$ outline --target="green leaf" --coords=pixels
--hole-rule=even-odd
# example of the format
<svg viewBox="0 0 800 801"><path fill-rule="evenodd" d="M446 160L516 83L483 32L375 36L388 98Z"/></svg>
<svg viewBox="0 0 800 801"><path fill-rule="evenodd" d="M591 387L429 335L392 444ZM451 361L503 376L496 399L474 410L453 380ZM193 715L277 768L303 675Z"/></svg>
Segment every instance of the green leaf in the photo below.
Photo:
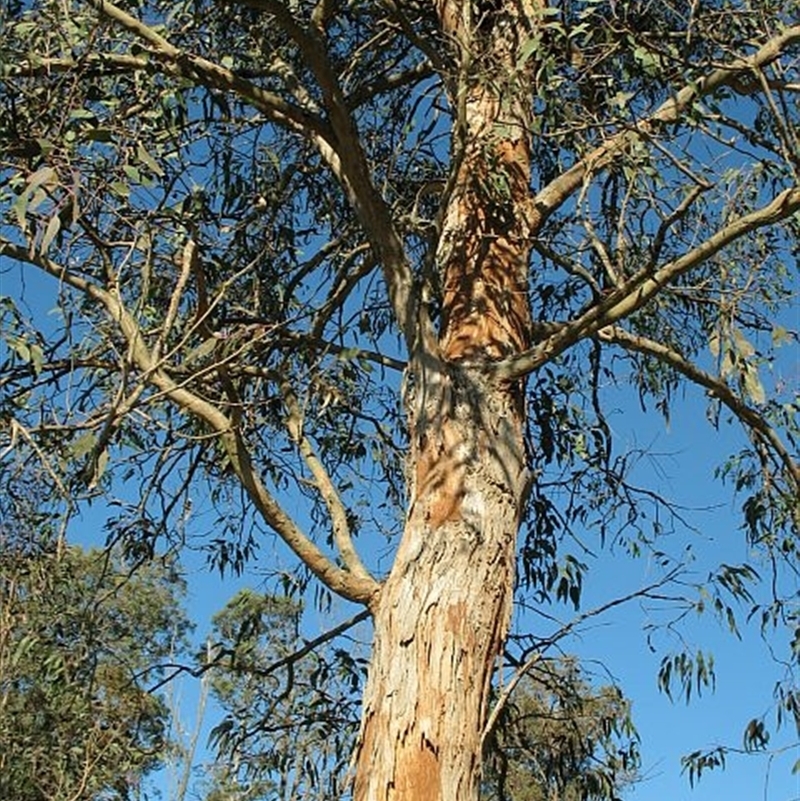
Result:
<svg viewBox="0 0 800 801"><path fill-rule="evenodd" d="M337 358L343 361L349 361L355 359L359 355L360 351L359 347L347 347L349 348L344 348L338 353Z"/></svg>
<svg viewBox="0 0 800 801"><path fill-rule="evenodd" d="M131 181L138 184L142 183L142 176L138 168L132 165L127 164L123 166L123 171Z"/></svg>
<svg viewBox="0 0 800 801"><path fill-rule="evenodd" d="M766 393L762 384L759 379L758 371L756 367L752 365L746 365L743 373L745 391L752 402L756 405L762 405L766 403Z"/></svg>
<svg viewBox="0 0 800 801"><path fill-rule="evenodd" d="M158 163L145 149L141 143L137 143L137 157L141 163L148 167L153 173L160 177L164 177L164 171Z"/></svg>
<svg viewBox="0 0 800 801"><path fill-rule="evenodd" d="M720 351L720 336L719 332L716 328L710 336L708 343L709 349L714 358L718 358Z"/></svg>
<svg viewBox="0 0 800 801"><path fill-rule="evenodd" d="M27 192L22 192L17 198L13 204L12 209L18 225L24 235L27 231L27 213L29 197Z"/></svg>
<svg viewBox="0 0 800 801"><path fill-rule="evenodd" d="M617 108L617 109L622 110L626 108L630 100L635 96L635 92L618 91L609 101L609 103Z"/></svg>
<svg viewBox="0 0 800 801"><path fill-rule="evenodd" d="M7 346L13 350L21 360L29 364L33 367L34 373L38 376L41 372L44 359L44 353L41 347L35 343L32 344L23 338L14 336L7 336L5 339Z"/></svg>
<svg viewBox="0 0 800 801"><path fill-rule="evenodd" d="M30 362L36 376L40 375L42 370L44 359L44 353L42 348L37 344L30 345Z"/></svg>
<svg viewBox="0 0 800 801"><path fill-rule="evenodd" d="M541 46L541 35L535 35L524 42L520 47L518 57L516 63L516 68L521 69L533 54L538 51Z"/></svg>
<svg viewBox="0 0 800 801"><path fill-rule="evenodd" d="M210 337L203 341L199 346L195 348L187 354L184 360L184 364L189 365L207 356L210 356L216 348L219 342L215 337Z"/></svg>
<svg viewBox="0 0 800 801"><path fill-rule="evenodd" d="M49 139L43 138L37 138L36 141L39 146L41 155L46 157L48 155L53 151L55 146Z"/></svg>
<svg viewBox="0 0 800 801"><path fill-rule="evenodd" d="M97 120L97 115L93 112L88 109L84 108L76 108L71 111L69 115L70 119L83 120Z"/></svg>
<svg viewBox="0 0 800 801"><path fill-rule="evenodd" d="M58 214L54 214L50 219L43 235L40 247L40 254L45 255L50 245L55 237L58 233L61 227L61 221Z"/></svg>
<svg viewBox="0 0 800 801"><path fill-rule="evenodd" d="M73 457L79 458L90 452L95 446L97 439L95 432L89 430L85 432L70 444L70 451Z"/></svg>
<svg viewBox="0 0 800 801"><path fill-rule="evenodd" d="M782 326L777 324L773 326L772 333L772 342L773 346L778 347L786 344L791 341L791 338L788 330Z"/></svg>
<svg viewBox="0 0 800 801"><path fill-rule="evenodd" d="M127 199L130 195L130 188L128 184L124 182L120 181L115 181L110 184L111 191L122 199Z"/></svg>
<svg viewBox="0 0 800 801"><path fill-rule="evenodd" d="M94 469L93 474L89 483L89 489L92 489L98 485L106 470L109 460L109 455L108 450L104 448L98 455L94 465Z"/></svg>
<svg viewBox="0 0 800 801"><path fill-rule="evenodd" d="M30 362L31 356L30 348L25 340L19 337L8 337L6 341L9 347L25 362Z"/></svg>
<svg viewBox="0 0 800 801"><path fill-rule="evenodd" d="M735 365L735 356L731 348L726 347L724 351L722 361L720 367L720 376L724 378L732 373Z"/></svg>
<svg viewBox="0 0 800 801"><path fill-rule="evenodd" d="M30 193L38 186L53 187L58 184L58 176L56 172L52 167L44 166L31 175L27 182L27 188Z"/></svg>
<svg viewBox="0 0 800 801"><path fill-rule="evenodd" d="M13 204L12 209L18 224L24 234L27 230L27 213L32 211L46 199L48 190L56 187L59 182L57 173L52 167L44 166L32 174L27 180L24 188Z"/></svg>
<svg viewBox="0 0 800 801"><path fill-rule="evenodd" d="M87 140L108 143L113 141L112 131L107 128L94 128L87 131L84 135Z"/></svg>
<svg viewBox="0 0 800 801"><path fill-rule="evenodd" d="M658 72L659 64L658 58L649 50L640 46L634 49L633 55L635 59L640 65L646 74L652 76Z"/></svg>
<svg viewBox="0 0 800 801"><path fill-rule="evenodd" d="M733 340L737 354L743 358L747 358L755 354L755 349L751 343L746 338L739 329L734 327L732 330Z"/></svg>

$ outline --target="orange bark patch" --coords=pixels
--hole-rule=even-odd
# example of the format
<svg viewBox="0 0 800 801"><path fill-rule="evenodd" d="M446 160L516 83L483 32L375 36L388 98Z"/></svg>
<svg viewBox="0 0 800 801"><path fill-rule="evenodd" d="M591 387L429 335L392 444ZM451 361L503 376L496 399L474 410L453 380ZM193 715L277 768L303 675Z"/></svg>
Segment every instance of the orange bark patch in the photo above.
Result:
<svg viewBox="0 0 800 801"><path fill-rule="evenodd" d="M479 356L491 358L499 358L527 348L530 323L527 293L523 278L527 250L506 238L487 240L484 254L463 253L465 259L471 258L473 269L451 263L446 273L444 292L444 309L446 314L442 339L443 354L449 359Z"/></svg>
<svg viewBox="0 0 800 801"><path fill-rule="evenodd" d="M528 347L530 323L530 313L527 292L527 265L529 246L522 228L512 217L517 214L516 199L493 213L507 216L497 219L493 218L484 198L468 192L458 200L459 206L451 216L452 234L457 240L444 268L443 289L442 351L446 358L456 360L466 357L500 358ZM514 183L520 183L524 168L517 158L511 156L509 169ZM511 195L522 194L513 190Z"/></svg>
<svg viewBox="0 0 800 801"><path fill-rule="evenodd" d="M468 102L470 114L468 124L474 139L459 169L457 189L451 197L443 231L443 291L441 343L443 355L448 359L481 358L501 358L524 349L529 345L530 314L527 292L527 273L530 239L524 212L530 196L530 149L527 137L523 135L530 112L528 108L509 109L493 87L478 88ZM516 133L499 140L496 133L499 123Z"/></svg>
<svg viewBox="0 0 800 801"><path fill-rule="evenodd" d="M440 771L439 761L437 756L426 742L420 742L418 750L404 753L402 760L398 764L396 790L396 796L401 799L413 799L417 801L437 801L441 798Z"/></svg>
<svg viewBox="0 0 800 801"><path fill-rule="evenodd" d="M432 529L438 528L446 521L459 519L462 501L465 493L464 484L466 465L462 446L462 436L458 431L456 426L448 421L443 421L437 438L430 438L422 443L416 465L416 504L423 503L426 510L426 518Z"/></svg>
<svg viewBox="0 0 800 801"><path fill-rule="evenodd" d="M467 610L465 602L461 601L449 606L446 611L446 631L454 633L459 632L463 629L463 625Z"/></svg>

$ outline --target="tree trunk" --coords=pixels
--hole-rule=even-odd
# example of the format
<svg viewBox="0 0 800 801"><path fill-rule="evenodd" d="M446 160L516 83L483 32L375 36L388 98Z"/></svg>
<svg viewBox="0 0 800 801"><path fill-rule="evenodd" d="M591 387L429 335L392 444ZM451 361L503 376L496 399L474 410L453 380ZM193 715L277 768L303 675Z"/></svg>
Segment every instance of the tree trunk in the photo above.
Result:
<svg viewBox="0 0 800 801"><path fill-rule="evenodd" d="M523 386L492 382L482 365L527 347L530 317L527 295L527 273L530 239L521 210L529 191L528 94L519 105L477 84L470 89L465 108L466 143L455 187L446 210L437 261L443 293L443 311L438 353L417 355L409 369L409 506L403 538L390 576L374 602L374 648L364 700L362 730L356 758L355 801L469 801L479 796L482 738L493 671L505 641L511 611L517 530L529 480L525 456Z"/></svg>
<svg viewBox="0 0 800 801"><path fill-rule="evenodd" d="M438 390L427 398L441 404L440 415L416 432L415 491L396 563L376 603L374 649L364 701L363 727L356 769L355 794L357 801L465 801L478 798L481 740L493 668L505 638L511 609L516 535L526 478L517 399L507 389L483 385L480 373L459 367L437 375Z"/></svg>

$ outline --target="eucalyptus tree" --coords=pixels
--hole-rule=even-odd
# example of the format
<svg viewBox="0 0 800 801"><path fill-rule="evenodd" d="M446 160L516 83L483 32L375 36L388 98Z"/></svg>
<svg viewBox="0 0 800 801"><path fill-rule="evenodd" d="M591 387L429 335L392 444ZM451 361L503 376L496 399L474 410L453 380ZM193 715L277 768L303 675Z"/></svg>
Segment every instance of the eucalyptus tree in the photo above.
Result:
<svg viewBox="0 0 800 801"><path fill-rule="evenodd" d="M144 781L170 755L169 710L163 696L151 690L165 674L164 663L175 659L182 649L188 624L182 608L183 583L169 561L150 561L138 567L119 553L67 545L59 535L59 521L39 483L11 481L3 472L5 497L1 503L0 551L0 797L21 801L46 801L50 799L127 799L138 796Z"/></svg>
<svg viewBox="0 0 800 801"><path fill-rule="evenodd" d="M573 659L541 659L526 676L520 690L503 712L504 718L494 730L491 745L486 754L482 797L488 801L602 801L623 797L626 788L639 779L640 760L637 734L632 724L630 704L614 686L593 687Z"/></svg>
<svg viewBox="0 0 800 801"><path fill-rule="evenodd" d="M658 541L661 498L635 488L608 421L608 385L630 379L645 406L667 415L679 388L706 392L712 426L729 417L742 425L747 443L736 455L720 454L720 475L742 494L745 534L776 571L795 568L799 472L795 455L797 400L780 370L782 345L797 345L789 326L800 203L796 99L800 26L786 2L453 2L249 0L239 3L79 0L5 0L2 45L2 202L7 214L0 244L3 261L19 263L28 305L5 299L2 417L7 459L17 450L39 458L74 501L130 486L116 523L120 536L147 552L159 538L187 531L191 505L218 512L208 546L217 565L244 569L272 531L296 559L295 588L365 606L373 617L374 639L354 765L354 799L469 799L478 795L482 744L502 710L489 704L493 678L507 638L514 592L579 601L583 570L558 549L568 532L591 531L665 564L664 582L673 575ZM729 597L748 600L755 570L747 565L723 565L696 602L732 615ZM774 597L752 611L770 625L790 614L776 579ZM699 670L698 663L675 657L661 678ZM525 651L520 670L534 663L546 637ZM798 708L789 690L784 710Z"/></svg>
<svg viewBox="0 0 800 801"><path fill-rule="evenodd" d="M283 596L258 593L248 589L238 592L213 619L212 649L204 656L203 670L208 674L210 691L224 715L211 730L210 742L215 753L203 771L199 784L207 801L224 798L251 801L342 798L346 795L348 764L358 728L358 697L362 683L364 658L342 647L329 647L327 633L319 640L305 641L300 637L303 604Z"/></svg>

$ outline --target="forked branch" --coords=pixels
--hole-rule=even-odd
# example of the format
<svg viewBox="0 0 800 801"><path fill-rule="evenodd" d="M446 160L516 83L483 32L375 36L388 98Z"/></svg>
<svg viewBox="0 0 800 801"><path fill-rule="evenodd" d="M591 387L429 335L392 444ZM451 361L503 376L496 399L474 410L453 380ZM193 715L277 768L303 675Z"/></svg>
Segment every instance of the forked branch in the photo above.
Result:
<svg viewBox="0 0 800 801"><path fill-rule="evenodd" d="M634 600L652 597L654 591L667 585L676 580L684 569L682 565L677 565L660 579L647 586L582 613L549 636L541 641L536 651L517 668L509 681L501 691L487 720L482 735L482 740L484 744L496 725L501 714L521 680L542 660L544 652L577 628L586 620L597 617L613 608L624 605Z"/></svg>
<svg viewBox="0 0 800 801"><path fill-rule="evenodd" d="M161 69L168 74L190 80L204 86L226 91L232 91L244 101L261 112L271 121L307 136L313 133L324 137L327 128L323 121L304 110L287 102L277 94L270 92L243 78L229 69L196 55L184 51L176 47L150 27L107 0L88 0L89 3L109 19L143 40L149 45L151 56L161 65Z"/></svg>
<svg viewBox="0 0 800 801"><path fill-rule="evenodd" d="M637 123L634 127L621 131L610 138L548 184L531 200L529 208L529 223L533 232L539 230L544 221L570 197L583 186L588 176L604 169L612 163L614 159L634 142L650 138L662 125L678 123L697 100L710 95L724 87L738 91L741 86L743 76L749 76L761 70L776 59L790 47L800 41L800 24L786 29L766 43L751 56L734 59L730 64L715 70L702 79L688 84L662 104L651 116Z"/></svg>
<svg viewBox="0 0 800 801"><path fill-rule="evenodd" d="M160 392L182 410L202 421L214 432L232 468L261 517L276 534L281 537L315 576L333 591L345 598L356 602L367 603L379 588L374 579L355 575L339 567L321 551L313 541L306 536L286 513L261 480L251 460L249 449L240 430L220 408L178 384L154 358L154 354L147 345L137 322L116 295L43 256L32 253L0 236L0 255L33 265L96 302L102 304L128 343L131 359L142 374L142 379Z"/></svg>
<svg viewBox="0 0 800 801"><path fill-rule="evenodd" d="M363 227L371 246L380 260L391 306L410 353L423 343L429 346L435 340L426 315L420 315L419 291L400 236L388 205L375 185L362 147L358 130L328 54L325 41L319 29L305 28L294 16L287 5L276 0L241 0L248 6L268 13L296 44L306 64L312 72L321 91L333 136L318 143L319 151L344 190Z"/></svg>
<svg viewBox="0 0 800 801"><path fill-rule="evenodd" d="M782 192L766 205L732 221L685 254L668 262L656 270L644 269L635 274L605 298L576 319L566 323L532 348L516 356L487 367L497 379L506 380L522 377L562 353L578 341L595 335L600 329L626 318L642 307L681 276L698 267L727 246L757 229L780 222L800 210L800 187L790 187Z"/></svg>

